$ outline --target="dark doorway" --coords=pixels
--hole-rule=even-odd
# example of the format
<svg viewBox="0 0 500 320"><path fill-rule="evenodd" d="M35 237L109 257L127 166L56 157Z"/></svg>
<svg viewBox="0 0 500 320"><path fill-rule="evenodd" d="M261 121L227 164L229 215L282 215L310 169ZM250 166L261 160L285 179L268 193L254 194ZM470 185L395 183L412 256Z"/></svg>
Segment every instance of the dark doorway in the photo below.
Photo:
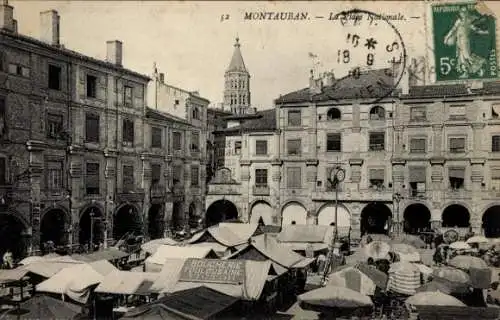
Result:
<svg viewBox="0 0 500 320"><path fill-rule="evenodd" d="M470 225L470 215L468 209L461 205L455 204L449 206L443 211L442 216L442 227L468 228Z"/></svg>
<svg viewBox="0 0 500 320"><path fill-rule="evenodd" d="M206 218L206 223L207 227L214 225L227 220L234 220L238 219L238 212L236 207L231 201L225 200L219 200L210 205L207 211Z"/></svg>
<svg viewBox="0 0 500 320"><path fill-rule="evenodd" d="M172 219L171 224L171 228L173 231L177 231L182 229L183 227L184 218L183 207L183 203L181 202L174 202L173 205Z"/></svg>
<svg viewBox="0 0 500 320"><path fill-rule="evenodd" d="M24 257L26 254L26 247L25 238L23 238L23 234L25 233L26 229L23 223L18 218L11 214L0 214L0 257L1 259L6 251L10 251L14 259L18 259Z"/></svg>
<svg viewBox="0 0 500 320"><path fill-rule="evenodd" d="M405 233L417 235L422 231L426 230L430 230L431 224L430 222L431 218L431 213L427 207L423 204L415 203L417 204L412 204L407 207L404 212L404 219L403 230Z"/></svg>
<svg viewBox="0 0 500 320"><path fill-rule="evenodd" d="M198 224L199 218L197 214L196 205L193 203L191 203L189 209L189 222L190 228L197 228L198 226Z"/></svg>
<svg viewBox="0 0 500 320"><path fill-rule="evenodd" d="M392 215L391 211L385 204L381 203L371 203L366 206L362 211L361 216L361 234L388 234L390 227L390 219Z"/></svg>
<svg viewBox="0 0 500 320"><path fill-rule="evenodd" d="M133 234L137 236L142 235L143 231L141 218L135 207L127 204L122 206L115 214L113 222L113 238L118 241L127 234Z"/></svg>
<svg viewBox="0 0 500 320"><path fill-rule="evenodd" d="M148 214L148 230L150 239L155 239L162 238L164 232L165 226L163 210L163 206L160 204L153 204L150 208Z"/></svg>
<svg viewBox="0 0 500 320"><path fill-rule="evenodd" d="M485 237L492 238L496 238L500 237L500 205L496 205L487 209L483 216L482 221L482 225L484 232Z"/></svg>
<svg viewBox="0 0 500 320"><path fill-rule="evenodd" d="M55 246L65 245L67 240L65 235L66 213L61 209L51 209L44 214L41 220L40 230L41 234L40 237L41 244L46 244L49 240L53 242Z"/></svg>
<svg viewBox="0 0 500 320"><path fill-rule="evenodd" d="M92 238L94 244L98 244L104 242L104 224L102 212L96 207L91 207L86 209L80 218L79 243L82 245L86 244L89 245Z"/></svg>

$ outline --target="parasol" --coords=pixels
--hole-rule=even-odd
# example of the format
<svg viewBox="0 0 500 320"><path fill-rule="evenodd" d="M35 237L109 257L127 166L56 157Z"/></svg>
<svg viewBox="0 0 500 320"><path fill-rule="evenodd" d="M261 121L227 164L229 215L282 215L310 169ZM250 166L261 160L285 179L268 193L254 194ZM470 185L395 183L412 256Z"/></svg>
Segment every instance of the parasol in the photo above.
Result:
<svg viewBox="0 0 500 320"><path fill-rule="evenodd" d="M356 308L373 306L372 300L367 296L361 293L344 287L332 286L327 286L325 287L319 288L300 295L297 298L301 305L307 305L320 307L341 308Z"/></svg>
<svg viewBox="0 0 500 320"><path fill-rule="evenodd" d="M327 285L343 287L356 291L369 296L373 296L375 292L376 288L376 284L369 276L365 274L360 270L353 267L348 267L338 271L331 274L330 273Z"/></svg>
<svg viewBox="0 0 500 320"><path fill-rule="evenodd" d="M380 241L373 241L365 246L364 249L365 254L369 257L373 258L374 260L385 259L390 251L391 247L388 243Z"/></svg>
<svg viewBox="0 0 500 320"><path fill-rule="evenodd" d="M399 234L401 235L397 235L392 239L391 243L398 243L407 244L412 246L416 248L426 248L427 246L424 240L423 240L419 237L415 235L405 234Z"/></svg>
<svg viewBox="0 0 500 320"><path fill-rule="evenodd" d="M445 294L439 291L427 291L423 292L420 292L408 298L405 302L405 304L415 306L465 306L465 304L456 298L447 294Z"/></svg>
<svg viewBox="0 0 500 320"><path fill-rule="evenodd" d="M438 278L443 279L449 281L453 283L465 284L469 284L470 283L470 279L469 275L465 272L459 269L451 267L444 266L442 267L436 268L433 272L433 274L434 278Z"/></svg>
<svg viewBox="0 0 500 320"><path fill-rule="evenodd" d="M472 256L462 255L458 255L451 259L448 264L451 266L467 271L471 269L471 268L480 269L488 269L488 266L486 262L480 258Z"/></svg>
<svg viewBox="0 0 500 320"><path fill-rule="evenodd" d="M421 258L420 254L417 249L413 246L408 244L398 243L393 243L391 246L391 251L395 253L399 256L401 262L402 261L413 262L417 262L421 260Z"/></svg>
<svg viewBox="0 0 500 320"><path fill-rule="evenodd" d="M451 243L449 247L452 249L457 250L467 250L471 249L471 246L467 243L463 241L458 241Z"/></svg>
<svg viewBox="0 0 500 320"><path fill-rule="evenodd" d="M466 240L466 243L469 244L485 244L490 242L486 237L482 236L474 236Z"/></svg>
<svg viewBox="0 0 500 320"><path fill-rule="evenodd" d="M412 263L406 262L397 262L392 264L389 270L389 279L387 289L394 292L402 294L409 295L415 294L417 288L420 287L420 269Z"/></svg>

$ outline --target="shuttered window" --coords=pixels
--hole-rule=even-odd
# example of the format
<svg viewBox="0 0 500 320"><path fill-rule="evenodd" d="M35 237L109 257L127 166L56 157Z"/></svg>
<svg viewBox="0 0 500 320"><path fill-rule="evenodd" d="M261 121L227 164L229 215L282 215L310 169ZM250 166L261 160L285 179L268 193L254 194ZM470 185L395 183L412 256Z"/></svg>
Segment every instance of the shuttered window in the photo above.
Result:
<svg viewBox="0 0 500 320"><path fill-rule="evenodd" d="M334 152L340 152L341 150L341 134L339 133L331 133L327 134L327 151Z"/></svg>
<svg viewBox="0 0 500 320"><path fill-rule="evenodd" d="M369 138L369 150L372 151L380 151L385 149L385 134L382 132L378 132L376 133L370 133Z"/></svg>
<svg viewBox="0 0 500 320"><path fill-rule="evenodd" d="M268 181L267 183L268 174L267 169L256 169L255 172L255 184L258 186L267 186Z"/></svg>
<svg viewBox="0 0 500 320"><path fill-rule="evenodd" d="M288 167L287 170L287 187L290 188L300 188L301 186L301 168L299 167Z"/></svg>
<svg viewBox="0 0 500 320"><path fill-rule="evenodd" d="M195 152L199 151L199 146L200 136L198 132L192 132L191 135L191 151L195 151Z"/></svg>
<svg viewBox="0 0 500 320"><path fill-rule="evenodd" d="M410 153L425 153L426 151L426 139L424 138L412 138L410 141Z"/></svg>
<svg viewBox="0 0 500 320"><path fill-rule="evenodd" d="M268 151L267 150L267 140L257 140L256 143L256 155L267 155Z"/></svg>
<svg viewBox="0 0 500 320"><path fill-rule="evenodd" d="M124 142L133 143L134 141L134 123L132 120L124 119L123 122L122 133L122 137Z"/></svg>
<svg viewBox="0 0 500 320"><path fill-rule="evenodd" d="M200 186L199 185L199 167L197 166L192 166L191 169L191 186L196 187Z"/></svg>
<svg viewBox="0 0 500 320"><path fill-rule="evenodd" d="M126 191L130 191L134 190L134 183L135 185L134 176L134 167L131 165L124 165L123 168L122 178L123 186L123 190Z"/></svg>
<svg viewBox="0 0 500 320"><path fill-rule="evenodd" d="M63 188L63 166L62 162L58 161L51 161L47 163L46 171L47 170L46 178L47 180L47 188L50 190L59 190Z"/></svg>
<svg viewBox="0 0 500 320"><path fill-rule="evenodd" d="M465 177L465 168L461 168L451 167L448 170L449 180L449 184L451 189L460 189L464 187Z"/></svg>
<svg viewBox="0 0 500 320"><path fill-rule="evenodd" d="M425 183L426 181L426 168L424 167L411 167L409 170L409 179L411 183Z"/></svg>
<svg viewBox="0 0 500 320"><path fill-rule="evenodd" d="M291 140L287 140L287 151L288 155L300 155L301 153L301 139L289 139Z"/></svg>
<svg viewBox="0 0 500 320"><path fill-rule="evenodd" d="M172 133L173 145L173 149L179 151L177 150L182 150L182 134L179 132L174 132Z"/></svg>
<svg viewBox="0 0 500 320"><path fill-rule="evenodd" d="M183 181L183 166L181 165L176 165L172 167L172 172L173 184L175 184Z"/></svg>
<svg viewBox="0 0 500 320"><path fill-rule="evenodd" d="M490 168L490 178L491 176L490 187L491 189L497 191L497 192L500 191L500 167L492 167L494 168Z"/></svg>
<svg viewBox="0 0 500 320"><path fill-rule="evenodd" d="M88 142L98 143L99 141L99 116L94 114L86 114L86 124L85 141Z"/></svg>
<svg viewBox="0 0 500 320"><path fill-rule="evenodd" d="M384 185L385 177L385 170L383 169L370 169L369 172L369 176L370 186L375 187L381 187Z"/></svg>
<svg viewBox="0 0 500 320"><path fill-rule="evenodd" d="M500 135L494 135L496 136L492 136L492 152L500 152Z"/></svg>
<svg viewBox="0 0 500 320"><path fill-rule="evenodd" d="M301 124L301 111L299 110L294 110L292 111L288 111L288 126L300 126Z"/></svg>
<svg viewBox="0 0 500 320"><path fill-rule="evenodd" d="M162 146L162 128L156 127L152 127L151 130L151 144L152 148L161 148Z"/></svg>
<svg viewBox="0 0 500 320"><path fill-rule="evenodd" d="M465 152L465 141L466 139L462 137L458 138L450 138L449 141L449 149L451 153L461 153Z"/></svg>
<svg viewBox="0 0 500 320"><path fill-rule="evenodd" d="M161 164L152 164L151 167L151 169L152 183L159 183L161 179Z"/></svg>
<svg viewBox="0 0 500 320"><path fill-rule="evenodd" d="M86 193L90 195L91 194L99 194L99 163L91 162L87 162L86 165L86 177L85 181L86 187Z"/></svg>

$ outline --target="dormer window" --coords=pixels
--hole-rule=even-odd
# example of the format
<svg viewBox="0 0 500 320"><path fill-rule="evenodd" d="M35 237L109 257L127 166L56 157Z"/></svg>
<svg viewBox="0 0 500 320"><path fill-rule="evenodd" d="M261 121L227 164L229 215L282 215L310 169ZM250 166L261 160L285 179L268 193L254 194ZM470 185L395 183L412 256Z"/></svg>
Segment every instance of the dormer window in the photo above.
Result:
<svg viewBox="0 0 500 320"><path fill-rule="evenodd" d="M385 119L385 110L383 107L379 106L374 106L370 111L370 120L381 120Z"/></svg>
<svg viewBox="0 0 500 320"><path fill-rule="evenodd" d="M340 120L341 118L341 113L339 109L337 108L332 108L328 110L327 115L327 119L330 120Z"/></svg>

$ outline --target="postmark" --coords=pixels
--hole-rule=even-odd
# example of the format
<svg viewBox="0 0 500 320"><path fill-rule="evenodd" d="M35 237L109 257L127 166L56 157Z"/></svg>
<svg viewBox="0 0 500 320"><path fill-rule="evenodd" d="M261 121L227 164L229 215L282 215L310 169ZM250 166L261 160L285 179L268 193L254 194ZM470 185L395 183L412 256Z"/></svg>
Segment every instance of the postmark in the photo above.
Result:
<svg viewBox="0 0 500 320"><path fill-rule="evenodd" d="M350 96L371 100L371 103L375 103L387 97L397 88L403 77L407 61L407 54L403 39L399 31L391 22L381 15L361 9L354 9L336 14L333 18L333 22L338 24L342 31L342 37L337 40L337 49L334 53L336 57L337 68L348 70L346 76L338 80L335 84L335 90L344 90Z"/></svg>
<svg viewBox="0 0 500 320"><path fill-rule="evenodd" d="M448 81L498 78L498 68L496 46L495 17L482 6L472 3L458 4L441 4L432 6L434 49L434 56L436 68L436 81Z"/></svg>

